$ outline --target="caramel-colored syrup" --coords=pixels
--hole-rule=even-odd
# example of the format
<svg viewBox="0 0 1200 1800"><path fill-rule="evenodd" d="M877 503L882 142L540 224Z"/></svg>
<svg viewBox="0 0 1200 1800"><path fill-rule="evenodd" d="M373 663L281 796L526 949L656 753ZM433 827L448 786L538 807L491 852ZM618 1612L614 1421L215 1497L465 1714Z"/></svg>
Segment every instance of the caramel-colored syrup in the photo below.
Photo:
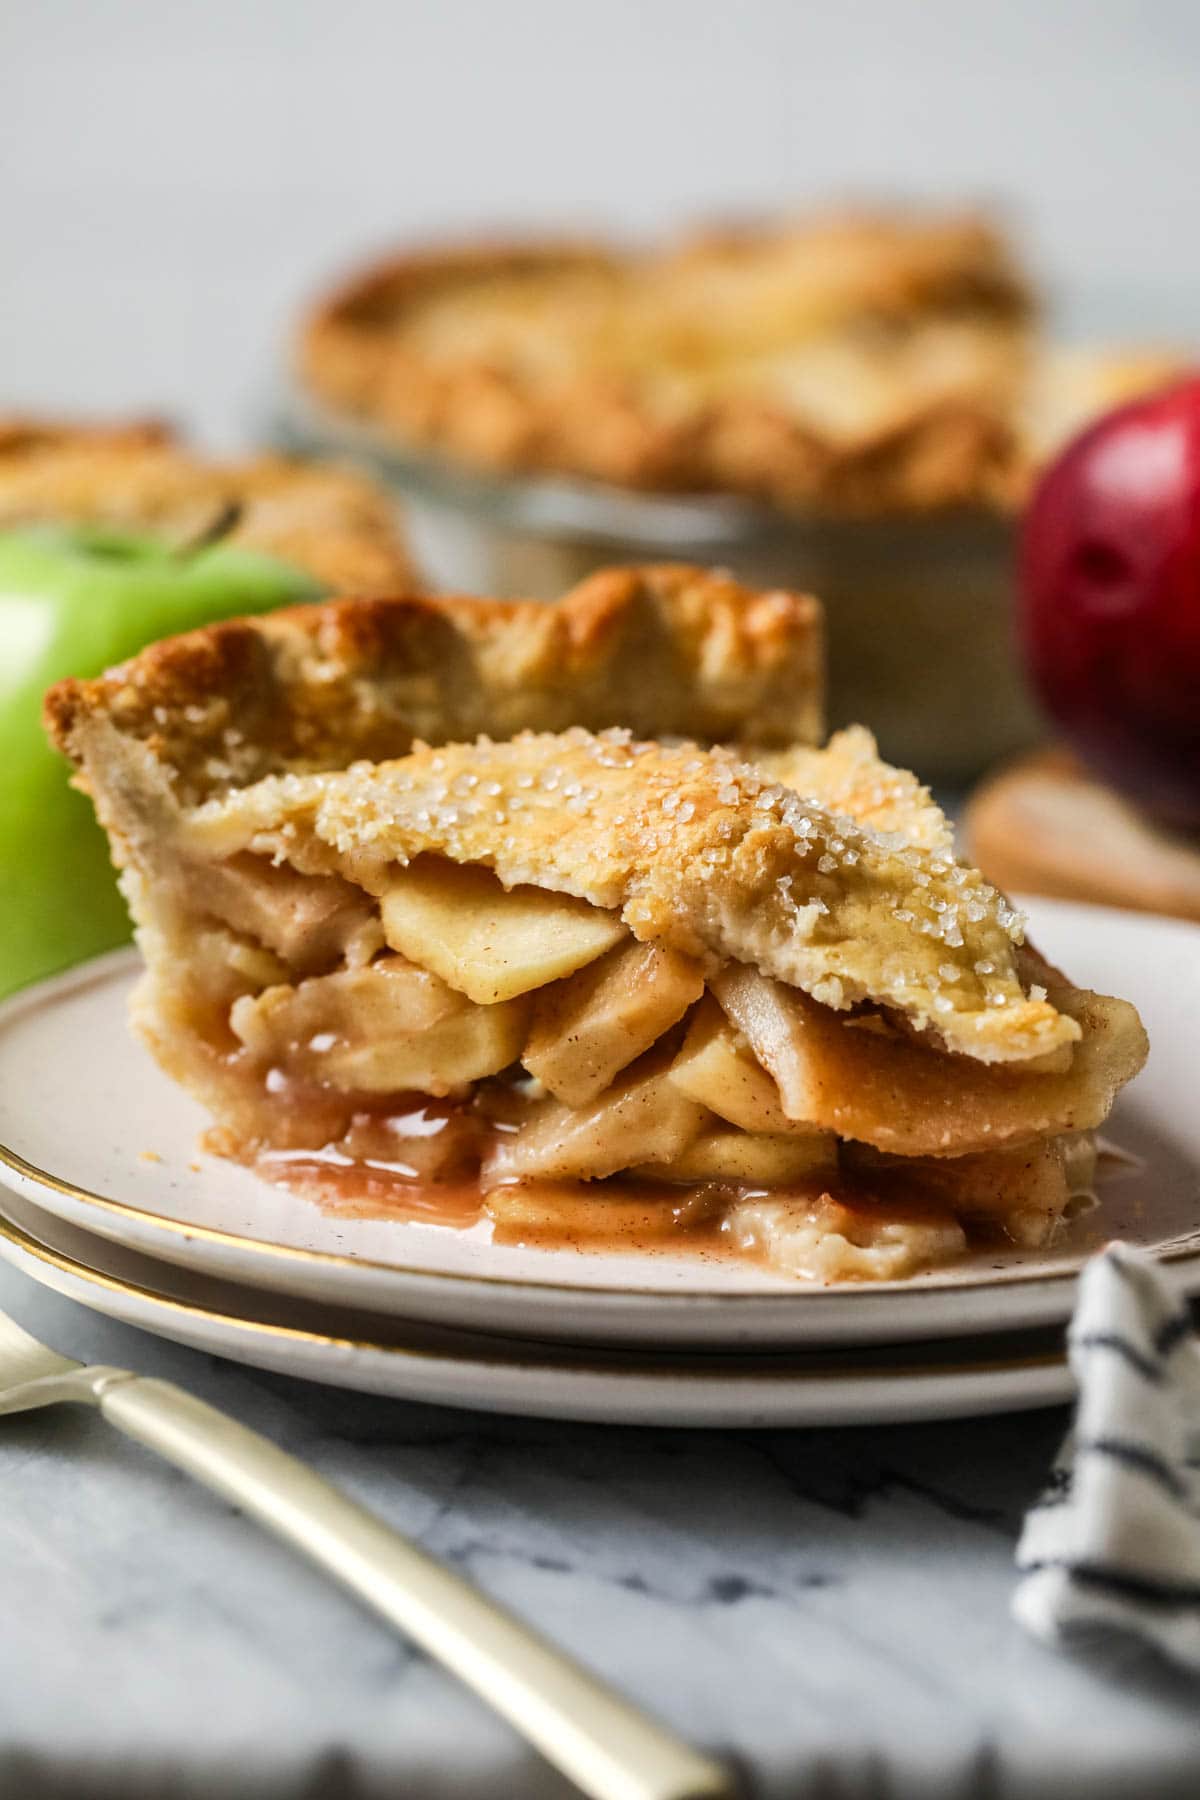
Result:
<svg viewBox="0 0 1200 1800"><path fill-rule="evenodd" d="M487 1220L495 1243L592 1252L692 1252L710 1255L735 1253L721 1229L724 1204L734 1193L687 1189L628 1178L591 1183L517 1184L484 1192L477 1175L454 1181L421 1181L406 1164L350 1159L337 1150L287 1152L267 1151L246 1159L257 1175L314 1203L330 1216L365 1220L414 1222L462 1230ZM532 1196L534 1204L513 1213L505 1202L516 1193Z"/></svg>
<svg viewBox="0 0 1200 1800"><path fill-rule="evenodd" d="M331 1215L364 1219L413 1221L462 1229L476 1223L482 1214L483 1196L476 1176L457 1181L421 1181L407 1165L349 1159L337 1151L265 1152L250 1159L250 1165L261 1178L300 1194Z"/></svg>
<svg viewBox="0 0 1200 1800"><path fill-rule="evenodd" d="M420 1095L344 1096L340 1135L321 1147L305 1147L302 1134L292 1135L293 1149L262 1149L242 1156L260 1177L300 1195L332 1216L365 1220L402 1221L460 1230L483 1225L496 1244L589 1253L651 1253L755 1260L757 1245L731 1227L729 1218L738 1201L767 1191L756 1186L717 1182L685 1186L622 1175L594 1181L519 1181L483 1186L478 1171L496 1137L516 1128L504 1114L502 1090L488 1109ZM873 1170L869 1176L844 1166L787 1186L787 1198L815 1205L827 1198L852 1211L899 1218L931 1217L929 1198L911 1186L903 1169ZM278 1081L271 1090L297 1119L320 1130L317 1098L300 1085ZM973 1239L988 1237L988 1219L963 1219ZM212 1142L213 1149L238 1156L235 1144Z"/></svg>

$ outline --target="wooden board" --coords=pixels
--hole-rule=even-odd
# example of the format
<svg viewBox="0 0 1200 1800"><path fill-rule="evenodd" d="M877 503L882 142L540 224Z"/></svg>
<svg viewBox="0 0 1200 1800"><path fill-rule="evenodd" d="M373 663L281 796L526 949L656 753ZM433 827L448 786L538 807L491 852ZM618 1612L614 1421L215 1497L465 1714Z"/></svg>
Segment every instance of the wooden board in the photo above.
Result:
<svg viewBox="0 0 1200 1800"><path fill-rule="evenodd" d="M1001 888L1200 920L1200 843L1161 831L1127 800L1088 774L1067 750L1052 748L1035 752L1004 767L977 788L966 809L964 831L969 857Z"/></svg>

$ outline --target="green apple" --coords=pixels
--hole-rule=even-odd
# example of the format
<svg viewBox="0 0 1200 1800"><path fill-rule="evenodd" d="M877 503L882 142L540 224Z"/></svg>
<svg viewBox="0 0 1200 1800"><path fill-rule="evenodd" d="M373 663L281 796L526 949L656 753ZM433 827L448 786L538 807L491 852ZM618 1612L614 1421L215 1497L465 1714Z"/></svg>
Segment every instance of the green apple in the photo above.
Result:
<svg viewBox="0 0 1200 1800"><path fill-rule="evenodd" d="M68 767L44 739L39 713L45 688L66 675L92 677L125 660L151 641L219 619L316 597L321 590L310 575L273 558L220 543L182 550L161 539L102 528L46 526L0 531L0 994L123 941L130 929L103 838L88 800L68 786Z"/></svg>

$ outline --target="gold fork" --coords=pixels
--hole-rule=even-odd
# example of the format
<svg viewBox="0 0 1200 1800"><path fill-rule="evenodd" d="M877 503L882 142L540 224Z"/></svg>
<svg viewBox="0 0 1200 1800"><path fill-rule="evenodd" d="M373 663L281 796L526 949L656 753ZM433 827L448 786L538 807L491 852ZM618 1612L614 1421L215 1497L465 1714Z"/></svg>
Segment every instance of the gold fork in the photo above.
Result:
<svg viewBox="0 0 1200 1800"><path fill-rule="evenodd" d="M42 1345L0 1312L0 1414L65 1402L92 1404L112 1424L238 1506L349 1588L467 1684L583 1791L599 1800L715 1800L736 1793L730 1774L652 1721L550 1643L292 1457L262 1437L172 1384L108 1366L85 1366Z"/></svg>

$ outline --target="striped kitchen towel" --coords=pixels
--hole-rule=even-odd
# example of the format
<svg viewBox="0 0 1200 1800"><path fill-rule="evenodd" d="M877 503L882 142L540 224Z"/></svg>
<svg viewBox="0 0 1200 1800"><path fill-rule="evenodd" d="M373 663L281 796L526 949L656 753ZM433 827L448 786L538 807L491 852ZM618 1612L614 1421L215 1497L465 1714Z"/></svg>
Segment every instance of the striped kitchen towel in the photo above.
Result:
<svg viewBox="0 0 1200 1800"><path fill-rule="evenodd" d="M1074 1429L1064 1444L1043 1497L1027 1516L1016 1556L1022 1579L1013 1600L1017 1619L1037 1636L1054 1641L1105 1628L1134 1634L1182 1664L1200 1670L1200 1351L1186 1307L1148 1256L1119 1242L1092 1259L1084 1271L1069 1340L1070 1363L1080 1392Z"/></svg>

